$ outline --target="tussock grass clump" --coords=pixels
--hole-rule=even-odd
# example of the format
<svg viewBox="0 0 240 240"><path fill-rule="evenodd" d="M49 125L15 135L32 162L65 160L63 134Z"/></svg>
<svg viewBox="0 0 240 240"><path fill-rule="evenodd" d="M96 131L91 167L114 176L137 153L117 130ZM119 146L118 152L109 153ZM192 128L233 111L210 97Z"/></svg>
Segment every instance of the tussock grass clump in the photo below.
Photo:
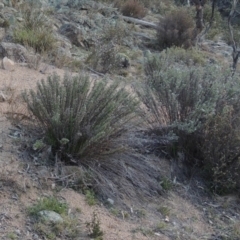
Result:
<svg viewBox="0 0 240 240"><path fill-rule="evenodd" d="M137 18L143 18L146 14L146 10L142 4L137 0L128 0L122 5L121 10L122 14L125 16L127 16Z"/></svg>
<svg viewBox="0 0 240 240"><path fill-rule="evenodd" d="M225 71L213 66L205 67L191 67L179 68L176 63L173 64L167 55L163 54L159 56L153 55L148 55L145 67L147 79L144 89L139 95L149 110L152 114L151 122L149 121L156 134L164 136L168 135L169 143L167 150L169 156L180 159L191 169L193 166L198 168L213 191L219 193L227 193L235 191L240 188L239 182L240 160L240 150L239 145L240 134L239 130L240 122L240 79L236 77L232 78L230 72Z"/></svg>
<svg viewBox="0 0 240 240"><path fill-rule="evenodd" d="M80 160L80 157L88 155L99 154L107 151L106 148L108 142L123 131L126 123L130 121L134 116L134 110L137 105L137 101L122 87L117 82L113 83L105 81L100 81L96 82L92 81L86 76L77 75L73 77L66 75L62 81L59 76L55 75L47 78L47 82L43 80L38 83L36 92L32 90L24 94L24 98L30 111L36 118L45 131L47 141L52 147L54 151L61 151L62 155L67 159L75 158Z"/></svg>
<svg viewBox="0 0 240 240"><path fill-rule="evenodd" d="M194 35L193 31L194 27L194 22L193 20L186 10L180 9L172 12L168 14L162 19L161 18L158 25L157 34L157 42L158 46L162 49L171 47L173 46L189 48L192 44L192 40L194 39Z"/></svg>
<svg viewBox="0 0 240 240"><path fill-rule="evenodd" d="M14 40L19 43L26 46L33 48L36 52L40 53L44 53L44 52L53 50L55 47L55 38L54 38L51 26L47 23L46 18L44 15L34 3L27 2L21 6L21 9L24 21L14 30L13 35Z"/></svg>

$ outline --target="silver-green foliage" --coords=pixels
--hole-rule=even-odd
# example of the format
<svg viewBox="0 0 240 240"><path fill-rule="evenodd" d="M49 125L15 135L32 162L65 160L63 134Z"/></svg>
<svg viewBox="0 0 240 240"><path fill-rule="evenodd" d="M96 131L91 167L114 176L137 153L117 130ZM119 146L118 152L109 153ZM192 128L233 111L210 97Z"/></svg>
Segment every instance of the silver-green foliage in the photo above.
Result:
<svg viewBox="0 0 240 240"><path fill-rule="evenodd" d="M240 186L240 179L239 175L240 167L240 134L239 130L240 124L240 81L239 77L231 77L231 73L218 66L195 67L180 65L172 60L168 55L148 55L145 65L146 81L143 90L138 93L152 115L151 120L152 127L167 126L170 134L175 134L178 140L176 144L170 149L175 154L180 151L183 154L186 164L192 166L196 164L202 168L207 175L211 188L218 193L224 193L232 191Z"/></svg>
<svg viewBox="0 0 240 240"><path fill-rule="evenodd" d="M155 115L155 120L161 124L165 123L170 124L179 123L177 124L188 125L196 128L202 120L208 115L214 113L219 93L224 90L223 88L228 79L228 74L220 75L219 70L215 67L186 67L172 61L168 54L163 53L161 56L153 55L148 55L145 65L145 70L147 77L145 89L148 93L148 97L143 101Z"/></svg>
<svg viewBox="0 0 240 240"><path fill-rule="evenodd" d="M100 153L105 150L102 147L113 137L120 133L124 128L126 123L134 117L134 110L137 105L137 101L122 87L117 82L113 83L104 80L92 81L86 76L79 75L77 76L71 76L65 75L63 82L59 76L55 75L48 77L47 81L42 80L38 83L36 91L32 90L25 92L24 97L29 109L38 120L43 128L45 129L48 142L57 150L61 150L73 157L78 157L87 154Z"/></svg>

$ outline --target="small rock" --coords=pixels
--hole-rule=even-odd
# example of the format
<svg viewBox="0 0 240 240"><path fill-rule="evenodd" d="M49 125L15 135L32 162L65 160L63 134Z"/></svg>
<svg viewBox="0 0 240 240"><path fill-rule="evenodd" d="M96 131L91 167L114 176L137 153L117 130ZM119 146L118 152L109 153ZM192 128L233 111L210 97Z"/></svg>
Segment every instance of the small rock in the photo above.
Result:
<svg viewBox="0 0 240 240"><path fill-rule="evenodd" d="M53 211L45 210L41 211L40 210L39 214L44 220L55 223L62 222L63 222L63 218L57 213Z"/></svg>
<svg viewBox="0 0 240 240"><path fill-rule="evenodd" d="M0 102L5 102L6 100L6 96L2 93L4 92L0 92Z"/></svg>
<svg viewBox="0 0 240 240"><path fill-rule="evenodd" d="M169 222L169 217L167 215L164 220L165 222Z"/></svg>
<svg viewBox="0 0 240 240"><path fill-rule="evenodd" d="M15 232L17 235L21 235L21 231L18 229L16 229Z"/></svg>
<svg viewBox="0 0 240 240"><path fill-rule="evenodd" d="M6 57L4 57L2 63L3 63L3 67L5 70L12 71L14 70L14 62L10 59Z"/></svg>
<svg viewBox="0 0 240 240"><path fill-rule="evenodd" d="M25 20L23 18L19 17L16 18L18 22L23 22Z"/></svg>
<svg viewBox="0 0 240 240"><path fill-rule="evenodd" d="M114 205L114 200L110 198L108 198L107 201L109 204Z"/></svg>

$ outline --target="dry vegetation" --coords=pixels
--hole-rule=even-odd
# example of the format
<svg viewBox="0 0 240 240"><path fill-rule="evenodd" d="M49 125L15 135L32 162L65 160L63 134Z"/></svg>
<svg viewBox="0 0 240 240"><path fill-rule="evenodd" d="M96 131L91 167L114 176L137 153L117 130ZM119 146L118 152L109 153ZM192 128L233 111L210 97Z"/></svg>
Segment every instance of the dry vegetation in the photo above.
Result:
<svg viewBox="0 0 240 240"><path fill-rule="evenodd" d="M130 46L127 37L132 37L141 28L134 26L127 27L119 21L104 25L104 32L95 36L94 43L89 47L87 57L80 63L76 60L76 67L86 71L61 76L54 74L32 86L16 99L11 89L0 90L10 96L1 102L12 108L17 101L28 113L14 112L13 109L5 111L11 119L15 128L12 136L15 145L26 160L27 168L21 174L25 176L31 173L36 174L39 165L43 166L46 174L39 184L41 189L50 189L51 197L42 197L29 206L27 213L35 232L45 239L76 239L80 236L101 240L106 234L101 227L101 219L95 211L91 211L91 219L80 225L78 220L81 210L74 209L73 215L67 203L59 200L66 188L69 196L65 195L66 200L72 194L84 194L86 203L93 208L103 203L115 217L121 218L131 226L131 221L140 222L141 226L131 231L141 236L137 239L154 239L160 236L169 239L212 239L213 235L223 239L238 240L240 216L238 204L240 192L240 79L239 74L232 75L230 70L220 64L212 64L208 55L203 53L194 46L197 35L193 14L183 8L184 2L128 0L124 1L100 1L117 7L123 15L136 18L143 18L154 12L163 13L166 8L165 15L160 18L154 31L154 40L149 42L137 40L133 44L142 53L141 59L130 59L137 51ZM18 7L23 15L23 22L12 30L14 41L31 48L36 52L45 56L53 54L57 47L50 23L46 23L44 14L33 5L24 4ZM39 221L40 210L50 210L60 214L63 219L61 223L48 225L45 221ZM213 25L216 29L208 32L207 38L222 35L221 15L217 13L217 22ZM227 194L235 197L228 206L218 205L217 196L223 196ZM52 62L73 68L74 62L66 57ZM13 185L12 181L5 176L0 180L4 188L9 184ZM206 6L205 18L209 20L210 7ZM80 233L79 227L87 229L87 234ZM7 239L18 239L10 232ZM123 79L119 76L131 74L131 77ZM157 218L161 220L145 223L149 220ZM191 208L192 213L185 213L187 208ZM88 69L96 75L91 75Z"/></svg>

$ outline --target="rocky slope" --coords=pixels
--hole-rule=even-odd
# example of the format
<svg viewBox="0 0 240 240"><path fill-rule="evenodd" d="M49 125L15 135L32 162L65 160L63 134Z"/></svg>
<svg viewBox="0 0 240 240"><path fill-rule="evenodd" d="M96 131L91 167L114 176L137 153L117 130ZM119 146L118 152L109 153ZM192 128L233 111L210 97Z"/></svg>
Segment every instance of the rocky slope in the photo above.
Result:
<svg viewBox="0 0 240 240"><path fill-rule="evenodd" d="M173 181L171 163L164 159L159 160L149 149L143 149L154 139L149 139L139 131L127 136L130 146L135 149L146 159L155 163L159 163L155 170L167 181L159 183L169 190L160 196L143 199L125 199L124 205L111 198L104 202L98 202L93 206L88 206L86 196L68 187L79 169L66 168L64 174L56 177L54 167L44 164L44 156L34 155L30 156L21 148L19 142L23 142L30 136L25 130L24 126L19 123L19 113L24 113L25 109L19 100L19 95L24 89L34 88L37 81L54 73L63 76L65 71L77 72L81 70L88 73L92 78L100 79L107 76L112 79L120 79L128 84L139 79L144 75L142 65L146 51L155 52L153 45L156 33L154 27L150 27L122 16L112 4L103 4L98 1L84 0L46 0L32 1L34 5L33 16L42 18L47 26L51 26L55 41L53 48L43 53L36 53L32 47L20 45L14 41L14 30L23 25L26 16L23 8L24 0L0 0L0 55L3 65L0 71L0 162L1 166L0 187L1 194L0 201L0 234L2 239L90 239L85 222L91 222L93 211L97 212L100 222L100 226L104 233L103 238L107 240L132 239L167 239L207 239L211 240L224 239L240 240L240 218L239 199L235 196L218 197L210 195L205 187L199 179L195 178ZM72 235L60 228L53 234L37 222L26 211L42 197L54 196L68 204L67 218L75 222L64 226L71 226L76 235ZM221 40L212 41L204 40L199 46L201 52L207 55L207 63L217 64L222 61L228 67L231 63L232 48ZM149 11L143 21L154 25L162 17ZM113 59L114 63L104 60L100 47L104 47L104 54L108 53L109 59Z"/></svg>

